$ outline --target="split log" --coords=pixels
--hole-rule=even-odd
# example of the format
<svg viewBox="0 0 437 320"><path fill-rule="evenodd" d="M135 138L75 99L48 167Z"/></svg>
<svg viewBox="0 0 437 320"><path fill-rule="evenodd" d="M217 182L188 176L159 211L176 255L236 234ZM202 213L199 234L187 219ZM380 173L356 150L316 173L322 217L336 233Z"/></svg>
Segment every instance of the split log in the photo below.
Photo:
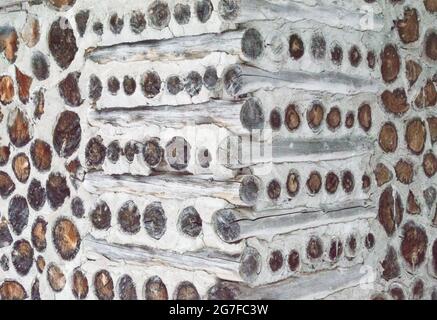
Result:
<svg viewBox="0 0 437 320"><path fill-rule="evenodd" d="M201 197L213 197L223 199L235 205L247 206L247 204L240 196L240 189L241 183L235 180L225 181L213 180L209 177L201 176L173 175L169 174L165 175L151 176L113 175L107 175L97 172L93 172L85 174L84 187L88 192L95 194L102 194L106 192L120 192L137 195L152 195L167 199L183 199Z"/></svg>
<svg viewBox="0 0 437 320"><path fill-rule="evenodd" d="M384 25L384 20L382 15L378 14L373 14L363 11L354 11L332 4L318 3L317 6L307 4L297 1L282 1L260 0L234 0L230 1L222 0L219 3L219 12L221 17L226 21L237 23L243 23L255 20L272 20L281 18L293 22L304 20L310 20L320 22L332 27L349 29L350 28L361 31L381 31ZM373 25L368 24L363 22L369 22L373 20Z"/></svg>
<svg viewBox="0 0 437 320"><path fill-rule="evenodd" d="M252 165L263 163L305 162L320 161L335 161L341 159L345 159L361 157L372 152L374 143L372 139L365 137L355 136L338 138L334 139L330 138L323 138L311 139L287 137L274 137L266 141L254 142L254 135L252 135L252 140L250 136L231 137L227 138L220 144L218 153L221 163L227 167L233 169L243 168ZM254 150L254 146L259 150L264 150L263 154Z"/></svg>
<svg viewBox="0 0 437 320"><path fill-rule="evenodd" d="M131 43L124 43L107 46L103 46L87 49L85 55L86 59L89 59L94 62L101 64L105 64L114 61L122 62L145 61L181 60L190 59L200 59L213 52L222 52L224 47L229 54L239 54L241 51L241 43L244 32L244 31L232 31L219 34L205 34L194 36L186 36L160 40L147 40Z"/></svg>
<svg viewBox="0 0 437 320"><path fill-rule="evenodd" d="M337 292L362 285L371 284L374 280L369 270L360 265L356 265L347 269L337 269L301 277L297 279L291 278L278 282L258 287L254 290L248 286L236 283L223 281L208 290L208 299L218 299L258 300L272 300L323 299Z"/></svg>
<svg viewBox="0 0 437 320"><path fill-rule="evenodd" d="M222 240L229 243L238 242L244 239L252 237L269 238L279 234L289 233L294 231L320 227L321 226L339 223L345 223L358 220L375 218L376 214L375 207L353 206L349 204L342 204L344 208L333 210L314 210L308 209L297 212L287 212L283 210L278 210L266 211L262 217L248 218L243 212L232 209L223 209L216 212L213 217L214 230Z"/></svg>
<svg viewBox="0 0 437 320"><path fill-rule="evenodd" d="M263 70L256 67L240 64L229 66L224 72L223 78L224 80L224 87L227 93L231 96L235 96L242 95L262 89L268 90L278 87L286 87L311 91L328 91L332 93L347 94L370 93L377 93L381 88L381 84L374 80L335 71L328 71L321 73L313 73L302 71L286 71L272 72Z"/></svg>
<svg viewBox="0 0 437 320"><path fill-rule="evenodd" d="M244 282L250 282L254 280L259 272L261 261L258 260L259 254L254 248L246 247L242 254L236 255L232 255L209 249L203 249L199 251L179 253L174 251L151 248L146 246L128 245L110 243L104 240L98 240L88 235L83 240L83 247L85 255L91 257L95 254L101 255L112 261L117 261L135 263L139 263L143 265L151 266L155 265L173 267L190 271L199 270L214 274L221 278L233 281Z"/></svg>
<svg viewBox="0 0 437 320"><path fill-rule="evenodd" d="M90 110L88 114L89 123L94 126L110 125L116 127L141 127L145 125L150 124L167 127L182 128L187 125L191 125L214 124L218 126L227 128L233 131L243 132L240 117L240 113L244 107L250 105L250 103L222 101L218 100L211 100L204 103L173 106L161 105L163 106L149 106L104 108L97 110ZM260 122L260 117L250 122L257 122L255 126L261 126L265 124Z"/></svg>

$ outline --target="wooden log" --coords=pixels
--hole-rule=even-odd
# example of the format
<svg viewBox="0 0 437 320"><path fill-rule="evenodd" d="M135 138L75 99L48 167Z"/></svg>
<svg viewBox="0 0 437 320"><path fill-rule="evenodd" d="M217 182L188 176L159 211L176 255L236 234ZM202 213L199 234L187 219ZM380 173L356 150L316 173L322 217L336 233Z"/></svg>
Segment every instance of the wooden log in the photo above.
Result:
<svg viewBox="0 0 437 320"><path fill-rule="evenodd" d="M151 176L113 175L106 175L100 172L90 172L85 175L84 188L89 192L95 194L101 194L107 192L120 192L137 195L152 195L166 199L183 199L201 197L213 197L223 199L235 205L247 206L247 203L242 200L240 196L240 189L241 183L236 180L221 181L212 179L208 176L194 176L171 174Z"/></svg>
<svg viewBox="0 0 437 320"><path fill-rule="evenodd" d="M226 52L230 54L239 54L241 51L241 41L245 30L241 31L232 31L219 34L205 34L194 36L186 36L160 40L147 40L130 43L123 43L100 47L88 48L85 53L85 58L100 64L105 64L113 61L124 62L142 61L146 60L151 61L199 59L213 52L222 52L226 47Z"/></svg>
<svg viewBox="0 0 437 320"><path fill-rule="evenodd" d="M344 137L334 139L330 138L311 138L313 139L275 136L265 141L255 141L263 139L256 134L249 136L229 137L219 144L219 158L222 164L229 168L234 169L242 168L256 164L267 163L302 162L335 161L341 159L346 159L364 156L371 153L374 147L374 142L372 138L358 136ZM263 153L257 151L263 149Z"/></svg>
<svg viewBox="0 0 437 320"><path fill-rule="evenodd" d="M234 132L240 132L244 131L240 119L240 114L243 107L251 104L240 101L234 102L218 100L211 100L205 103L171 106L167 105L155 106L120 107L110 108L104 108L96 110L90 109L88 116L89 123L94 126L110 125L111 126L128 128L133 127L141 127L145 125L150 124L166 127L178 128L182 128L187 125L191 125L214 124L218 126L227 128ZM261 122L261 118L253 119L257 126L265 125Z"/></svg>
<svg viewBox="0 0 437 320"><path fill-rule="evenodd" d="M252 66L241 64L230 65L223 73L224 87L228 95L233 96L237 96L242 95L262 89L268 90L278 87L286 87L311 91L327 91L332 93L347 94L370 93L376 93L383 87L380 83L368 78L347 74L335 71L328 71L321 73L314 73L303 71L286 71L272 72L263 70Z"/></svg>
<svg viewBox="0 0 437 320"><path fill-rule="evenodd" d="M257 300L272 300L323 299L335 293L343 290L361 285L368 287L375 281L370 270L359 264L347 269L338 268L334 270L326 271L297 278L291 278L275 283L257 287L256 290L246 285L224 281L220 282L208 291L208 299L220 299ZM364 294L368 292L363 288Z"/></svg>
<svg viewBox="0 0 437 320"><path fill-rule="evenodd" d="M254 280L259 272L261 261L258 260L259 254L254 248L246 247L241 254L232 255L209 249L203 249L198 251L181 253L168 250L157 249L145 246L129 245L118 244L96 239L88 234L83 240L82 245L86 256L91 257L95 254L101 255L112 261L119 261L131 263L139 263L146 266L162 266L173 267L190 271L197 270L201 270L216 275L221 278L233 281L244 282L250 282Z"/></svg>
<svg viewBox="0 0 437 320"><path fill-rule="evenodd" d="M361 31L381 31L384 26L384 17L380 14L374 14L369 12L356 10L354 11L347 9L335 4L317 3L316 6L307 4L297 1L248 0L233 0L229 1L221 0L219 3L219 13L224 20L230 21L236 23L243 23L255 20L272 20L281 18L292 22L296 22L302 20L310 20L323 23L332 27L349 29L350 28ZM373 25L369 23L373 20Z"/></svg>
<svg viewBox="0 0 437 320"><path fill-rule="evenodd" d="M224 241L229 243L238 242L244 239L252 237L269 238L279 234L283 234L299 230L314 228L332 224L349 222L364 219L376 218L376 211L374 206L354 206L350 203L342 203L334 210L323 210L299 209L302 211L289 212L282 210L277 210L267 211L260 217L251 218L246 216L244 212L232 209L223 209L216 212L213 217L213 223L214 229L218 236Z"/></svg>

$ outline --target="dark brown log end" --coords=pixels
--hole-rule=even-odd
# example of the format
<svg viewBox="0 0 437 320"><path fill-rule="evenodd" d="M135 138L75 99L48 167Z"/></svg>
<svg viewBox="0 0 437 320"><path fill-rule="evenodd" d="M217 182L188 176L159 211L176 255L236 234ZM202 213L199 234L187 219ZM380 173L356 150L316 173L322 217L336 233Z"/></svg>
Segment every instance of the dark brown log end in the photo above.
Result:
<svg viewBox="0 0 437 320"><path fill-rule="evenodd" d="M114 286L112 278L109 272L105 270L100 270L95 274L94 279L94 287L95 293L98 299L101 300L113 300L114 298Z"/></svg>
<svg viewBox="0 0 437 320"><path fill-rule="evenodd" d="M44 219L43 217L39 216L35 221L32 227L31 236L32 243L35 249L39 252L41 252L45 250L47 246L46 234L47 228L47 223Z"/></svg>
<svg viewBox="0 0 437 320"><path fill-rule="evenodd" d="M403 43L411 43L417 41L419 38L419 21L417 11L416 9L404 8L404 15L403 19L396 21L395 24L397 28L399 36Z"/></svg>
<svg viewBox="0 0 437 320"><path fill-rule="evenodd" d="M384 280L388 281L392 279L397 278L400 274L400 267L398 261L396 250L391 246L389 247L388 247L386 255L384 259L381 264L382 268L383 268L382 277Z"/></svg>
<svg viewBox="0 0 437 320"><path fill-rule="evenodd" d="M316 130L320 127L324 117L324 109L323 105L317 102L313 103L312 107L307 111L307 120L308 124L311 129Z"/></svg>
<svg viewBox="0 0 437 320"><path fill-rule="evenodd" d="M292 197L296 196L299 191L300 187L300 178L298 173L296 173L298 172L293 170L291 171L290 171L287 177L287 181L286 185L287 187L287 192L290 197Z"/></svg>
<svg viewBox="0 0 437 320"><path fill-rule="evenodd" d="M72 292L75 298L81 300L86 298L88 294L89 290L89 287L87 278L84 273L80 270L76 269L73 274L72 281Z"/></svg>
<svg viewBox="0 0 437 320"><path fill-rule="evenodd" d="M107 150L106 156L111 163L117 163L122 153L122 149L118 140L114 140L116 141L113 141L108 145Z"/></svg>
<svg viewBox="0 0 437 320"><path fill-rule="evenodd" d="M112 76L108 78L107 83L107 88L111 95L117 95L119 90L120 90L120 81L114 76Z"/></svg>
<svg viewBox="0 0 437 320"><path fill-rule="evenodd" d="M39 273L42 273L44 271L46 264L45 260L41 255L37 257L36 262L36 266Z"/></svg>
<svg viewBox="0 0 437 320"><path fill-rule="evenodd" d="M342 64L343 58L343 50L341 46L337 44L335 44L331 49L331 60L333 64L339 66Z"/></svg>
<svg viewBox="0 0 437 320"><path fill-rule="evenodd" d="M376 56L374 51L369 51L367 54L367 62L368 66L370 69L374 69L376 65Z"/></svg>
<svg viewBox="0 0 437 320"><path fill-rule="evenodd" d="M343 245L342 241L336 238L332 240L331 243L329 251L329 257L332 262L336 262L341 256L343 252Z"/></svg>
<svg viewBox="0 0 437 320"><path fill-rule="evenodd" d="M375 175L376 183L378 186L378 187L382 186L388 182L390 182L393 177L393 174L387 166L382 163L378 163L376 166L374 171L373 172Z"/></svg>
<svg viewBox="0 0 437 320"><path fill-rule="evenodd" d="M358 110L358 121L362 129L366 132L367 132L371 129L372 123L372 112L371 108L369 104L365 103L360 106Z"/></svg>
<svg viewBox="0 0 437 320"><path fill-rule="evenodd" d="M80 91L79 84L79 80L81 73L79 72L72 72L68 74L66 78L61 81L58 85L59 94L64 101L67 105L72 107L76 107L80 106L83 102Z"/></svg>
<svg viewBox="0 0 437 320"><path fill-rule="evenodd" d="M334 131L340 127L341 123L341 113L339 108L337 107L332 107L328 113L327 116L326 120L328 127L331 131Z"/></svg>
<svg viewBox="0 0 437 320"><path fill-rule="evenodd" d="M161 80L157 72L153 71L148 71L142 78L141 86L144 94L147 98L153 98L159 94L161 90Z"/></svg>
<svg viewBox="0 0 437 320"><path fill-rule="evenodd" d="M325 58L326 52L326 41L323 35L319 33L316 33L312 36L311 41L311 54L313 58L317 60L321 60Z"/></svg>
<svg viewBox="0 0 437 320"><path fill-rule="evenodd" d="M403 88L399 88L392 91L386 90L382 93L381 98L386 111L393 114L397 115L401 115L408 111L410 106L407 100L406 92Z"/></svg>
<svg viewBox="0 0 437 320"><path fill-rule="evenodd" d="M42 81L48 79L50 74L50 67L48 59L42 52L38 51L37 51L33 53L31 60L31 65L32 71L37 80Z"/></svg>
<svg viewBox="0 0 437 320"><path fill-rule="evenodd" d="M113 34L120 34L124 26L124 17L119 17L117 13L115 13L111 15L109 19L109 25L110 29Z"/></svg>
<svg viewBox="0 0 437 320"><path fill-rule="evenodd" d="M141 227L141 223L140 222L141 216L137 206L133 201L126 201L121 207L118 213L118 222L122 231L129 234L135 234L139 232Z"/></svg>
<svg viewBox="0 0 437 320"><path fill-rule="evenodd" d="M427 120L429 130L430 134L431 141L434 145L435 142L437 142L437 117L428 117Z"/></svg>
<svg viewBox="0 0 437 320"><path fill-rule="evenodd" d="M145 299L148 300L168 300L168 294L166 286L163 282L160 277L156 276L151 276L147 281L145 285Z"/></svg>
<svg viewBox="0 0 437 320"><path fill-rule="evenodd" d="M32 124L26 112L18 108L13 109L8 116L8 131L11 142L17 147L22 147L29 143L32 138Z"/></svg>
<svg viewBox="0 0 437 320"><path fill-rule="evenodd" d="M60 68L64 69L64 70L68 68L74 59L78 49L76 43L76 39L73 30L70 25L68 20L66 18L62 17L53 22L50 28L48 36L49 49L54 59Z"/></svg>
<svg viewBox="0 0 437 320"><path fill-rule="evenodd" d="M344 192L349 194L350 193L354 190L355 184L355 180L353 175L351 171L344 171L342 175L342 185Z"/></svg>
<svg viewBox="0 0 437 320"><path fill-rule="evenodd" d="M299 128L300 124L300 117L299 113L298 108L296 105L292 104L290 106L289 104L285 112L285 117L284 121L288 130L293 131Z"/></svg>
<svg viewBox="0 0 437 320"><path fill-rule="evenodd" d="M339 182L339 179L337 175L333 172L329 172L326 176L325 181L325 187L326 191L330 194L334 194L337 190Z"/></svg>
<svg viewBox="0 0 437 320"><path fill-rule="evenodd" d="M88 10L80 10L75 16L75 20L78 32L80 37L83 37L85 33L89 17L90 11Z"/></svg>
<svg viewBox="0 0 437 320"><path fill-rule="evenodd" d="M1 27L0 30L0 48L2 48L2 50L6 59L7 59L9 63L13 64L16 60L17 56L16 54L18 50L18 36L16 30L12 27L7 26L5 27Z"/></svg>
<svg viewBox="0 0 437 320"><path fill-rule="evenodd" d="M184 88L184 86L183 82L179 76L169 76L166 81L166 84L167 90L170 94L175 95L176 95L181 92Z"/></svg>
<svg viewBox="0 0 437 320"><path fill-rule="evenodd" d="M66 178L60 173L51 173L48 178L46 185L47 198L49 205L50 203L51 208L55 210L62 206L66 198L70 196L70 190L67 184Z"/></svg>
<svg viewBox="0 0 437 320"><path fill-rule="evenodd" d="M16 235L21 235L22 232L27 225L28 224L29 210L27 202L25 198L19 195L16 195L10 200L8 210L8 215L9 223L11 224L12 228Z"/></svg>
<svg viewBox="0 0 437 320"><path fill-rule="evenodd" d="M53 137L53 145L55 150L59 156L67 158L71 156L78 148L81 140L81 128L79 116L75 113L70 111L65 111L60 114L58 120L54 130Z"/></svg>
<svg viewBox="0 0 437 320"><path fill-rule="evenodd" d="M118 282L118 291L120 300L137 300L136 286L132 278L128 275L123 275Z"/></svg>
<svg viewBox="0 0 437 320"><path fill-rule="evenodd" d="M288 261L288 266L290 270L290 271L294 272L298 270L300 263L300 258L299 253L295 250L291 250L288 256L287 263Z"/></svg>
<svg viewBox="0 0 437 320"><path fill-rule="evenodd" d="M47 279L50 286L54 292L60 292L64 289L66 282L66 278L63 272L60 267L52 263L48 266L47 271Z"/></svg>
<svg viewBox="0 0 437 320"><path fill-rule="evenodd" d="M37 119L41 119L41 118L44 113L45 102L45 98L44 93L45 89L41 88L39 90L34 92L33 94L33 98L32 98L34 105L34 117Z"/></svg>
<svg viewBox="0 0 437 320"><path fill-rule="evenodd" d="M352 67L358 67L360 64L362 60L362 55L360 50L357 45L356 47L354 44L349 51L349 61Z"/></svg>
<svg viewBox="0 0 437 320"><path fill-rule="evenodd" d="M424 5L427 11L429 11L431 13L436 13L437 11L437 1L435 0L424 0Z"/></svg>
<svg viewBox="0 0 437 320"><path fill-rule="evenodd" d="M362 177L362 190L366 192L368 192L370 190L371 184L372 184L370 175L366 174L365 173Z"/></svg>
<svg viewBox="0 0 437 320"><path fill-rule="evenodd" d="M197 18L201 23L205 23L209 20L214 9L212 4L210 0L198 0L195 4L195 10Z"/></svg>
<svg viewBox="0 0 437 320"><path fill-rule="evenodd" d="M315 236L312 236L308 242L306 250L307 254L307 257L311 259L318 259L322 256L323 252L323 243L321 239Z"/></svg>
<svg viewBox="0 0 437 320"><path fill-rule="evenodd" d="M407 199L407 212L412 215L416 215L421 213L421 209L420 205L417 200L416 197L412 191L410 189Z"/></svg>
<svg viewBox="0 0 437 320"><path fill-rule="evenodd" d="M31 169L31 167L29 159L25 153L19 153L13 158L12 163L12 165L13 171L18 181L22 183L26 183L29 177Z"/></svg>
<svg viewBox="0 0 437 320"><path fill-rule="evenodd" d="M140 34L145 30L147 23L146 18L144 13L138 10L134 10L131 14L131 16L129 22L131 31L135 34ZM175 8L175 13L176 11L176 6Z"/></svg>
<svg viewBox="0 0 437 320"><path fill-rule="evenodd" d="M15 93L14 84L12 78L8 76L4 76L0 77L0 102L4 105L10 104L13 100Z"/></svg>
<svg viewBox="0 0 437 320"><path fill-rule="evenodd" d="M390 122L386 122L381 128L379 135L379 140L378 138L379 145L384 152L388 153L392 153L396 151L398 144L398 136L396 128L394 124Z"/></svg>
<svg viewBox="0 0 437 320"><path fill-rule="evenodd" d="M414 169L413 165L410 161L402 159L396 163L395 168L395 169L397 180L404 184L409 184L413 182L414 174Z"/></svg>
<svg viewBox="0 0 437 320"><path fill-rule="evenodd" d="M281 186L279 182L275 179L273 180L271 180L267 186L267 193L268 197L272 200L276 200L280 197L281 193Z"/></svg>
<svg viewBox="0 0 437 320"><path fill-rule="evenodd" d="M426 176L429 178L433 177L437 171L437 158L434 153L430 150L424 155L422 164L423 170Z"/></svg>
<svg viewBox="0 0 437 320"><path fill-rule="evenodd" d="M26 292L24 288L19 282L11 280L5 280L0 286L0 296L1 300L23 300L27 298L28 297Z"/></svg>
<svg viewBox="0 0 437 320"><path fill-rule="evenodd" d="M198 212L192 205L183 209L179 216L178 221L178 227L181 232L186 235L193 238L199 236L202 230L202 220Z"/></svg>
<svg viewBox="0 0 437 320"><path fill-rule="evenodd" d="M282 253L280 250L276 250L272 252L271 252L270 256L269 261L270 270L273 272L276 272L282 268L284 262L284 258Z"/></svg>
<svg viewBox="0 0 437 320"><path fill-rule="evenodd" d="M184 281L184 282L179 283L175 290L174 296L174 300L200 300L200 296L196 288L192 283L188 281Z"/></svg>
<svg viewBox="0 0 437 320"><path fill-rule="evenodd" d="M123 80L123 87L125 94L130 96L130 95L134 94L134 93L136 89L136 83L135 79L129 76L125 76Z"/></svg>
<svg viewBox="0 0 437 320"><path fill-rule="evenodd" d="M398 193L394 194L393 187L389 186L382 192L379 199L378 220L385 230L388 236L392 236L397 228L400 224L402 220L403 214L403 210L402 203L400 197Z"/></svg>
<svg viewBox="0 0 437 320"><path fill-rule="evenodd" d="M90 218L93 226L98 230L106 230L110 228L111 224L111 214L112 216L109 206L104 201L100 201L92 211L90 214Z"/></svg>
<svg viewBox="0 0 437 320"><path fill-rule="evenodd" d="M434 31L428 32L425 39L425 53L428 58L434 61L436 61L437 59L437 33Z"/></svg>
<svg viewBox="0 0 437 320"><path fill-rule="evenodd" d="M424 262L428 243L428 238L426 233L424 229L420 226L416 225L413 221L408 221L403 227L403 236L400 248L401 253L407 264L411 267L413 271Z"/></svg>
<svg viewBox="0 0 437 320"><path fill-rule="evenodd" d="M29 185L27 195L27 200L32 209L39 211L44 205L46 201L46 191L44 187L42 186L40 181L35 179L32 179L31 183Z"/></svg>
<svg viewBox="0 0 437 320"><path fill-rule="evenodd" d="M71 202L71 208L73 216L74 216L77 218L81 218L84 216L85 212L84 205L82 199L78 197L74 197Z"/></svg>
<svg viewBox="0 0 437 320"><path fill-rule="evenodd" d="M1 220L0 221L0 248L6 247L12 244L13 240L13 239L9 230L8 224L6 220L7 219L3 219Z"/></svg>
<svg viewBox="0 0 437 320"><path fill-rule="evenodd" d="M150 4L147 10L148 14L149 21L151 26L156 29L161 30L167 27L170 21L171 17L170 9L169 8L168 4L159 0L156 0Z"/></svg>
<svg viewBox="0 0 437 320"><path fill-rule="evenodd" d="M149 167L154 168L158 166L161 162L163 158L164 155L164 151L157 140L152 139L145 142L143 149L143 156L144 160Z"/></svg>
<svg viewBox="0 0 437 320"><path fill-rule="evenodd" d="M368 233L365 238L365 246L368 250L372 250L370 249L374 248L376 240L375 237L373 233Z"/></svg>
<svg viewBox="0 0 437 320"><path fill-rule="evenodd" d="M289 41L289 51L290 57L296 60L300 59L303 56L304 52L304 45L302 40L299 35L295 34L294 34L290 36Z"/></svg>
<svg viewBox="0 0 437 320"><path fill-rule="evenodd" d="M308 190L310 193L311 194L316 194L320 191L322 184L322 179L320 173L316 171L312 171L314 172L311 172L308 179L306 183Z"/></svg>
<svg viewBox="0 0 437 320"><path fill-rule="evenodd" d="M29 92L33 79L29 76L23 73L16 67L15 68L16 79L18 86L18 90L19 98L22 103L27 104L29 100ZM3 79L0 80L0 85L2 85L2 81ZM3 101L2 97L0 101Z"/></svg>
<svg viewBox="0 0 437 320"><path fill-rule="evenodd" d="M52 153L50 145L44 141L39 139L37 139L32 143L30 151L33 165L40 171L43 172L50 170L51 166L52 158Z"/></svg>
<svg viewBox="0 0 437 320"><path fill-rule="evenodd" d="M3 199L7 198L10 195L14 192L15 188L15 184L7 173L3 171L0 171L0 194Z"/></svg>
<svg viewBox="0 0 437 320"><path fill-rule="evenodd" d="M90 77L88 88L88 97L94 101L95 102L101 98L103 88L101 80L95 75L93 73Z"/></svg>
<svg viewBox="0 0 437 320"><path fill-rule="evenodd" d="M158 240L165 234L166 230L167 218L165 214L164 210L160 202L153 202L146 207L144 211L143 217L143 221L147 234L154 239Z"/></svg>
<svg viewBox="0 0 437 320"><path fill-rule="evenodd" d="M215 285L209 289L207 294L208 300L222 300L220 301L227 300L237 300L240 293L240 291L238 287L232 283L224 282L220 282Z"/></svg>
<svg viewBox="0 0 437 320"><path fill-rule="evenodd" d="M393 284L390 286L389 293L393 300L405 300L405 295L404 291L400 285L398 284Z"/></svg>
<svg viewBox="0 0 437 320"><path fill-rule="evenodd" d="M91 138L88 142L85 149L85 153L86 165L90 168L98 168L102 165L105 160L106 154L106 148L103 143L103 139L99 136L98 136Z"/></svg>
<svg viewBox="0 0 437 320"><path fill-rule="evenodd" d="M397 49L393 44L388 44L381 53L381 73L382 77L385 82L390 83L396 80L400 70L401 64Z"/></svg>
<svg viewBox="0 0 437 320"><path fill-rule="evenodd" d="M418 118L410 120L407 124L405 134L405 138L407 145L408 149L414 154L418 155L423 152L426 140L426 133L425 122Z"/></svg>
<svg viewBox="0 0 437 320"><path fill-rule="evenodd" d="M52 236L53 242L58 254L65 260L70 260L74 259L76 255L80 248L81 242L81 237L79 232L75 224L70 220L66 218L59 218L56 222L54 227L52 231Z"/></svg>
<svg viewBox="0 0 437 320"><path fill-rule="evenodd" d="M418 79L423 70L420 64L412 60L408 60L407 62L406 60L406 76L407 80L409 80L410 87L414 85Z"/></svg>
<svg viewBox="0 0 437 320"><path fill-rule="evenodd" d="M0 166L3 166L7 164L10 156L10 147L8 146L0 146Z"/></svg>
<svg viewBox="0 0 437 320"><path fill-rule="evenodd" d="M420 300L424 297L425 285L422 279L416 279L412 285L412 289L411 296L413 300Z"/></svg>
<svg viewBox="0 0 437 320"><path fill-rule="evenodd" d="M30 243L26 240L22 239L15 242L11 254L12 259L12 263L16 270L19 275L24 276L28 274L33 264L34 251Z"/></svg>

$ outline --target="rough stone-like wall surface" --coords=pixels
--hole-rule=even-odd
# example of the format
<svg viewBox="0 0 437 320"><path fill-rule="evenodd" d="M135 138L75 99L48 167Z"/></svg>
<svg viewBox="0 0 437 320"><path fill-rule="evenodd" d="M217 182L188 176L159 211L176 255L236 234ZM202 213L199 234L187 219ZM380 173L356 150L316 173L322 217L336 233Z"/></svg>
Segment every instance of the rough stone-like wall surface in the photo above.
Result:
<svg viewBox="0 0 437 320"><path fill-rule="evenodd" d="M437 1L433 0L194 0L122 0L100 1L74 0L0 0L0 299L426 299L437 298L437 179L437 67Z"/></svg>

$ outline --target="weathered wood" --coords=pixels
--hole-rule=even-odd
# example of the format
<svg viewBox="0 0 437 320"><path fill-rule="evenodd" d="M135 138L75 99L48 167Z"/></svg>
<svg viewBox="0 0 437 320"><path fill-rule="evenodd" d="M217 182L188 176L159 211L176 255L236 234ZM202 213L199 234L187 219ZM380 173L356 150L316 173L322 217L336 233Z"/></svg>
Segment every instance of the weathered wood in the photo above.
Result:
<svg viewBox="0 0 437 320"><path fill-rule="evenodd" d="M105 64L114 61L122 62L145 61L153 61L195 59L202 58L212 52L221 52L225 50L230 54L240 54L241 40L245 30L241 31L232 31L219 34L204 34L196 36L187 36L158 40L147 40L130 43L123 43L107 46L103 46L86 49L85 58L100 64Z"/></svg>
<svg viewBox="0 0 437 320"><path fill-rule="evenodd" d="M308 229L333 224L350 222L363 219L371 219L376 217L376 210L374 206L354 206L348 203L343 203L343 208L328 211L305 209L299 212L288 212L284 210L278 210L266 211L262 216L251 219L247 217L244 213L237 210L227 209L220 210L215 213L213 219L214 230L223 241L231 243L240 241L249 237L270 238L279 234L283 234L299 230Z"/></svg>
<svg viewBox="0 0 437 320"><path fill-rule="evenodd" d="M250 247L246 248L241 255L231 255L210 249L203 249L198 251L181 253L173 251L153 248L145 246L129 245L118 244L96 239L88 235L83 239L82 246L86 256L91 257L95 254L101 255L112 261L135 263L139 263L145 266L161 266L174 267L190 271L197 270L205 271L227 280L242 282L254 280L255 275L247 273L247 269L251 269L246 260L247 255L251 255L255 249Z"/></svg>
<svg viewBox="0 0 437 320"><path fill-rule="evenodd" d="M333 27L350 29L349 28L361 31L381 31L384 25L384 20L382 15L368 12L352 11L335 4L317 3L317 5L311 5L297 1L248 0L243 0L237 1L226 1L234 6L231 15L228 10L221 14L223 19L237 23L242 23L257 20L271 20L281 18L293 22L303 20L310 20L322 23ZM373 20L373 26L361 22ZM224 1L220 1L219 6L225 6Z"/></svg>
<svg viewBox="0 0 437 320"><path fill-rule="evenodd" d="M240 197L240 182L236 180L228 180L226 181L214 180L207 176L172 175L172 174L153 176L112 175L108 175L98 172L92 172L85 175L84 188L89 192L95 194L101 194L105 192L120 192L137 195L152 195L166 199L183 199L201 197L213 197L223 199L235 205L248 206Z"/></svg>
<svg viewBox="0 0 437 320"><path fill-rule="evenodd" d="M361 285L365 286L370 284L374 281L371 271L361 265L356 265L347 269L337 269L313 274L296 278L291 278L275 283L257 287L256 290L246 285L224 281L219 283L209 290L209 299L216 299L220 297L219 295L212 295L213 292L217 293L217 289L221 289L233 293L229 298L244 300L273 300L316 299L323 299L335 293L343 290Z"/></svg>
<svg viewBox="0 0 437 320"><path fill-rule="evenodd" d="M370 93L377 93L382 87L380 83L372 79L343 73L335 71L326 71L322 73L314 73L303 71L286 71L272 72L260 69L252 66L241 64L237 64L229 67L224 71L223 79L226 92L231 96L236 96L246 94L261 89L273 89L279 87L287 87L295 89L302 89L310 91L327 91L333 93L347 94Z"/></svg>
<svg viewBox="0 0 437 320"><path fill-rule="evenodd" d="M360 157L373 152L374 142L371 138L360 136L351 136L339 138L319 138L315 139L286 137L275 136L265 141L257 141L256 137L261 140L263 137L253 133L252 137L248 136L232 137L226 138L219 146L219 157L222 164L229 168L235 169L242 168L252 165L264 163L305 162L334 161L345 159ZM265 150L263 154L254 150L255 148L258 150Z"/></svg>
<svg viewBox="0 0 437 320"><path fill-rule="evenodd" d="M241 125L240 118L240 112L244 102L235 102L216 100L211 100L206 103L169 106L170 105L154 106L123 107L107 108L103 108L96 110L89 109L88 118L91 125L96 126L108 125L118 127L130 128L131 127L141 127L145 125L150 124L166 127L178 128L182 128L187 125L191 125L214 124L218 126L227 128L233 131L244 131Z"/></svg>

